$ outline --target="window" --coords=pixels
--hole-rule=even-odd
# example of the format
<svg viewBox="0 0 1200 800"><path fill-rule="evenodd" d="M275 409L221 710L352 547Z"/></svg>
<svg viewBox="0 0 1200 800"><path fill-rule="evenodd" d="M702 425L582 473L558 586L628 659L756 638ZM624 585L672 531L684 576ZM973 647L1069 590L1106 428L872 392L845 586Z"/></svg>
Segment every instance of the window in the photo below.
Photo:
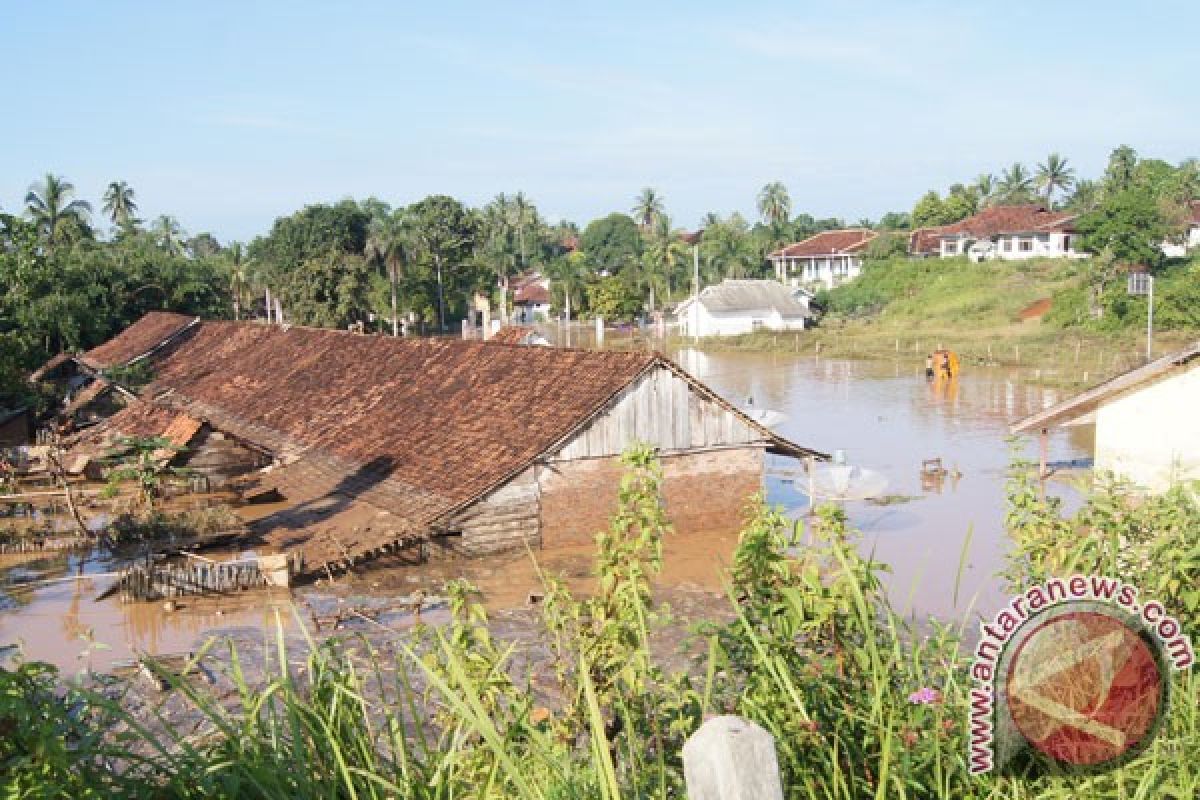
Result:
<svg viewBox="0 0 1200 800"><path fill-rule="evenodd" d="M1019 240L1019 252L1033 252L1033 240L1030 238L1023 238Z"/></svg>
<svg viewBox="0 0 1200 800"><path fill-rule="evenodd" d="M1012 249L1012 238L1002 238L1002 250L1005 252L1010 252Z"/></svg>
<svg viewBox="0 0 1200 800"><path fill-rule="evenodd" d="M1068 234L1063 234L1063 251L1070 251L1072 247L1072 237Z"/></svg>
<svg viewBox="0 0 1200 800"><path fill-rule="evenodd" d="M757 330L762 329L765 325L765 320L756 318L752 320L752 330Z"/></svg>

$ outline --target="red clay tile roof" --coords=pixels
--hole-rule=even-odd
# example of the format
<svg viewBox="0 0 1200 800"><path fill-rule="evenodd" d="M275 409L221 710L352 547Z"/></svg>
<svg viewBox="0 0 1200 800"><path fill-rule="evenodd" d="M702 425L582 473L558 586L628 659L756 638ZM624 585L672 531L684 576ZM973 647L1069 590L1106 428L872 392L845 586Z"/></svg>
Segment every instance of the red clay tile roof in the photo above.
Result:
<svg viewBox="0 0 1200 800"><path fill-rule="evenodd" d="M514 304L521 305L548 305L552 303L552 298L549 290L536 283L529 283L517 289L514 293Z"/></svg>
<svg viewBox="0 0 1200 800"><path fill-rule="evenodd" d="M178 334L194 322L196 318L170 312L149 312L111 340L84 353L80 358L83 363L95 369L103 369L127 363L154 350Z"/></svg>
<svg viewBox="0 0 1200 800"><path fill-rule="evenodd" d="M68 405L64 407L60 415L63 419L68 419L76 413L89 405L108 391L113 388L113 384L103 378L97 377L83 389L77 393Z"/></svg>
<svg viewBox="0 0 1200 800"><path fill-rule="evenodd" d="M51 374L60 366L73 360L73 354L65 352L56 355L51 358L29 376L29 381L33 383L38 383L46 377Z"/></svg>
<svg viewBox="0 0 1200 800"><path fill-rule="evenodd" d="M1072 212L1046 210L1043 206L1029 204L991 207L961 221L942 228L942 237L967 236L977 238L989 238L996 235L1055 231L1073 231L1072 224L1077 215Z"/></svg>
<svg viewBox="0 0 1200 800"><path fill-rule="evenodd" d="M1191 201L1190 208L1191 206L1191 221L1193 225L1200 225L1200 200Z"/></svg>
<svg viewBox="0 0 1200 800"><path fill-rule="evenodd" d="M509 325L501 328L492 336L487 340L491 343L495 343L515 345L521 345L526 343L526 338L535 333L535 330L531 327L525 326Z"/></svg>
<svg viewBox="0 0 1200 800"><path fill-rule="evenodd" d="M941 236L945 226L930 226L916 229L910 233L908 251L910 255L924 255L939 254L941 247Z"/></svg>
<svg viewBox="0 0 1200 800"><path fill-rule="evenodd" d="M868 229L845 229L847 230L824 231L797 243L792 244L770 254L767 258L790 257L805 257L835 255L854 253L864 248L878 234Z"/></svg>
<svg viewBox="0 0 1200 800"><path fill-rule="evenodd" d="M387 527L355 537L349 553L359 555L406 537L419 535L516 475L575 434L640 375L661 365L693 380L659 354L641 351L599 351L504 346L453 339L404 339L298 327L284 328L248 322L200 322L154 355L155 379L141 393L141 400L101 425L133 435L161 435L181 413L273 454L284 466L267 477L278 482L334 493L347 502L364 501L392 515ZM341 560L344 543L317 536L291 540L314 570L326 560ZM809 452L756 425L768 446L787 452ZM695 391L724 403L699 383Z"/></svg>

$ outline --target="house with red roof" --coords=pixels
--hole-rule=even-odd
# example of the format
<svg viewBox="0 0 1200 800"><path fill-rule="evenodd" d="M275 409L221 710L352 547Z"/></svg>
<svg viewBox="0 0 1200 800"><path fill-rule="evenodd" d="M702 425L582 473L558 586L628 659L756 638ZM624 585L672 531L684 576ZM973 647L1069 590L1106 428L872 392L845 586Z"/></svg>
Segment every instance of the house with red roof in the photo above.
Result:
<svg viewBox="0 0 1200 800"><path fill-rule="evenodd" d="M1183 232L1178 238L1164 242L1161 246L1163 252L1167 257L1178 258L1187 256L1188 252L1196 248L1200 248L1200 200L1191 202L1189 209L1189 217Z"/></svg>
<svg viewBox="0 0 1200 800"><path fill-rule="evenodd" d="M510 284L513 293L514 321L519 324L526 324L548 317L552 305L551 284L549 279L538 272L530 272L513 278Z"/></svg>
<svg viewBox="0 0 1200 800"><path fill-rule="evenodd" d="M1025 204L989 207L972 216L955 223L941 227L936 234L940 242L940 257L967 256L975 261L989 259L1020 260L1034 258L1087 258L1088 254L1075 248L1080 238L1074 226L1077 215L1073 212L1050 210L1038 204Z"/></svg>
<svg viewBox="0 0 1200 800"><path fill-rule="evenodd" d="M824 231L799 242L788 245L768 255L768 260L774 265L777 279L781 282L797 286L809 286L822 285L827 289L853 279L861 273L863 255L867 246L878 234L866 228Z"/></svg>

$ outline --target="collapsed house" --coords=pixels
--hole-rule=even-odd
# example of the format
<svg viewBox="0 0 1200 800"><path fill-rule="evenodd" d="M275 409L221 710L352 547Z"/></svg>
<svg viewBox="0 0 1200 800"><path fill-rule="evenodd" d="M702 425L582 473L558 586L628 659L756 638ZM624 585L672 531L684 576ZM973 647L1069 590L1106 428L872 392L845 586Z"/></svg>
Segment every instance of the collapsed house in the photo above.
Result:
<svg viewBox="0 0 1200 800"><path fill-rule="evenodd" d="M341 566L418 544L424 552L485 553L524 545L547 546L589 541L614 511L622 470L618 457L637 441L655 447L662 461L665 510L679 533L738 527L748 496L761 490L766 453L822 458L824 454L793 443L762 427L659 353L576 350L445 339L408 339L248 322L201 321L176 315L150 314L102 346L69 360L79 372L112 383L111 375L135 361L145 362L152 376L140 392L123 391L121 410L73 435L71 442L77 460L122 436L163 436L179 451L175 462L221 479L249 480L249 491L283 501L253 526L263 546L297 555L308 573Z"/></svg>

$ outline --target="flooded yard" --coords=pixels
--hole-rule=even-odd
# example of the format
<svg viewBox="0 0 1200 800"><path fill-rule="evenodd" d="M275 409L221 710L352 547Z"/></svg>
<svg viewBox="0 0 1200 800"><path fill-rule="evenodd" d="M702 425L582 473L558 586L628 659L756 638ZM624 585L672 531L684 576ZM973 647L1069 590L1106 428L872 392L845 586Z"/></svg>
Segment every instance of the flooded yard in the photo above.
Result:
<svg viewBox="0 0 1200 800"><path fill-rule="evenodd" d="M852 523L864 533L863 548L893 568L886 582L897 610L958 621L972 608L988 614L1003 601L1002 583L994 576L1002 568L1008 540L1003 529L1005 471L1009 461L1007 424L1059 399L1057 391L1023 382L1019 369L966 367L961 377L946 385L927 382L917 358L894 362L825 360L777 353L703 352L685 349L676 354L679 363L732 401L741 404L752 398L755 406L780 411L788 417L776 430L796 442L829 452L843 450L847 463L879 471L888 479L886 493L901 501L883 505L860 501L845 504ZM1055 433L1049 439L1049 461L1065 461L1087 457L1091 446L1086 429L1072 429L1069 434ZM768 499L802 514L807 504L804 480L792 484L768 478ZM921 461L939 457L950 475L932 485L922 482ZM1068 485L1051 481L1050 493L1072 495ZM1023 442L1026 457L1037 460L1036 442ZM958 563L966 545L966 555L960 579Z"/></svg>
<svg viewBox="0 0 1200 800"><path fill-rule="evenodd" d="M781 412L787 418L775 429L796 443L831 453L842 450L847 463L879 472L887 479L886 502L850 501L845 504L853 524L864 532L862 547L893 568L885 580L896 609L922 617L931 614L953 621L997 608L1004 596L997 576L1007 543L1003 527L1007 424L1057 399L1054 391L1023 382L1017 369L967 367L961 378L948 385L929 384L916 358L893 363L828 360L778 353L712 352L684 349L673 354L680 364L736 405ZM417 566L380 564L353 577L300 590L301 594L259 591L216 597L183 597L174 611L164 611L162 603L122 603L118 596L97 600L114 581L115 564L108 558L75 554L0 555L0 659L6 658L5 646L20 643L27 658L51 661L71 673L86 667L101 670L140 653L178 653L194 649L207 631L222 629L261 629L279 617L292 627L301 624L290 609L294 599L327 603L339 596L402 596L417 591L437 594L446 580L464 576L479 586L492 611L526 608L541 596L537 570L525 552L484 559L439 561ZM682 616L721 610L722 575L736 542L736 530L671 535L665 544L664 593ZM537 551L540 569L565 576L572 587L586 592L590 586L591 547L575 546ZM808 504L805 479L789 480L782 471L797 469L798 462L769 458L768 499L803 521ZM1078 430L1050 438L1050 460L1068 460L1087 456L1090 444ZM939 457L949 474L939 481L922 480L921 462ZM1051 483L1051 492L1071 494L1065 483ZM1036 443L1029 441L1025 451L1035 459ZM40 584L19 588L10 585L31 580Z"/></svg>

